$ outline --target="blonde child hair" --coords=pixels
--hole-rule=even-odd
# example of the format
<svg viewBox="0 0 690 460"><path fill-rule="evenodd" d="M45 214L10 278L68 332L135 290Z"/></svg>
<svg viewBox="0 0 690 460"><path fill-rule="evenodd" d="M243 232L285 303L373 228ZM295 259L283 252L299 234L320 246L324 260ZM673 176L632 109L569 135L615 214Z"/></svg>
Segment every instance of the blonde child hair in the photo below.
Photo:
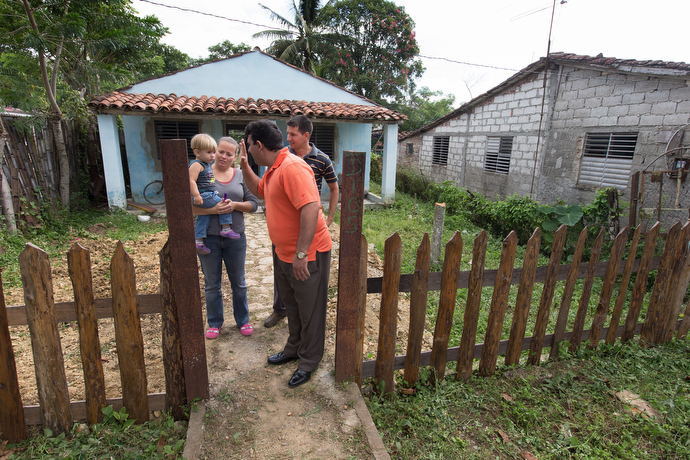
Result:
<svg viewBox="0 0 690 460"><path fill-rule="evenodd" d="M217 151L217 143L209 134L201 133L196 135L191 139L190 146L193 150L198 150Z"/></svg>

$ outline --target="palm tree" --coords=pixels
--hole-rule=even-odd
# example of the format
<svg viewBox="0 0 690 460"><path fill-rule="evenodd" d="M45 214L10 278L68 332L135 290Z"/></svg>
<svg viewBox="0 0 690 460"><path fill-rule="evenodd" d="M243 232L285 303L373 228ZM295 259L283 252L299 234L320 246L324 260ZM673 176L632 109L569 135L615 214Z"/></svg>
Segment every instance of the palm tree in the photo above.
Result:
<svg viewBox="0 0 690 460"><path fill-rule="evenodd" d="M316 66L317 56L314 50L317 43L323 41L322 29L319 24L319 0L300 0L299 9L293 0L292 8L295 13L295 18L292 22L261 3L261 7L269 11L272 20L278 21L284 28L266 30L254 34L253 38L261 38L265 37L275 39L266 51L271 55L275 56L312 74L316 74Z"/></svg>

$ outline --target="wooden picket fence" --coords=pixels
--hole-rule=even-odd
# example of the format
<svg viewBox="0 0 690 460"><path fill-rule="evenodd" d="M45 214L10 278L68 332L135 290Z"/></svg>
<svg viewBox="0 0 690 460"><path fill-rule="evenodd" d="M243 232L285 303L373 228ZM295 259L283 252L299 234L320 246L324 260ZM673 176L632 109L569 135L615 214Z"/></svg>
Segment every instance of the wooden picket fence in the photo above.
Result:
<svg viewBox="0 0 690 460"><path fill-rule="evenodd" d="M641 259L635 259L640 237L640 226L633 233L627 260L622 261L629 231L625 227L615 238L608 261L599 262L604 235L603 228L593 244L589 263L581 262L588 228L581 231L571 264L560 265L567 228L560 227L554 235L550 260L547 266L537 267L541 237L540 229L536 229L526 246L525 258L521 269L514 269L517 241L513 231L504 239L499 269L485 270L487 235L483 230L474 241L470 272L459 272L463 243L458 231L446 245L442 273L429 273L430 247L428 235L424 236L418 249L414 274L401 275L401 240L396 232L385 243L383 277L363 279L367 293L382 293L377 359L358 363L355 373L357 381L373 376L386 393L394 390L394 370L404 369L404 379L410 386L418 380L420 365L433 367L432 378L443 379L448 362L456 361L456 379L468 379L473 371L474 360L479 358L478 373L487 377L495 372L499 355L505 355L505 365L518 365L522 351L529 350L526 362L531 365L539 365L545 346L551 358L558 356L560 343L567 340L573 352L587 339L589 347L594 348L603 340L608 344L613 344L618 336L625 343L639 333L641 341L652 344L669 341L677 331L677 338L685 338L690 327L690 302L679 320L682 304L690 278L690 258L688 252L690 221L682 227L678 222L668 232L661 257L653 257L661 229L658 222L645 236ZM410 292L410 321L406 356L395 356L399 292ZM431 352L421 352L429 291L441 291ZM460 347L448 348L458 289L468 289ZM477 327L480 316L482 287L494 285L484 343L476 343ZM583 330L595 277L604 277L590 330ZM557 282L566 280L554 330L547 336L546 331ZM544 283L531 338L525 336L535 283ZM511 285L518 285L509 339L501 340ZM572 330L565 332L576 281L583 278L584 283ZM643 322L638 324L650 270L658 270ZM637 273L625 320L621 322L632 273ZM618 291L611 310L611 303L619 275ZM364 317L359 313L359 330L363 331ZM360 351L363 337L357 336Z"/></svg>
<svg viewBox="0 0 690 460"><path fill-rule="evenodd" d="M149 420L149 411L169 409L176 419L184 419L185 388L180 335L173 285L169 241L160 252L161 273L160 294L137 295L134 264L119 241L110 263L112 298L94 300L89 251L75 243L68 253L68 268L74 291L74 302L54 303L48 254L29 243L19 257L26 306L6 307L0 279L0 438L16 442L26 437L26 425L41 425L58 433L69 431L74 420L84 420L92 424L103 420L102 408L112 404L117 411L124 406L130 417L140 422ZM162 313L162 342L166 384L166 393L147 394L147 383L140 315ZM22 406L9 326L29 325L39 400L39 406ZM58 322L78 322L85 387L85 401L70 401L58 327ZM122 388L122 398L106 399L97 319L113 317Z"/></svg>

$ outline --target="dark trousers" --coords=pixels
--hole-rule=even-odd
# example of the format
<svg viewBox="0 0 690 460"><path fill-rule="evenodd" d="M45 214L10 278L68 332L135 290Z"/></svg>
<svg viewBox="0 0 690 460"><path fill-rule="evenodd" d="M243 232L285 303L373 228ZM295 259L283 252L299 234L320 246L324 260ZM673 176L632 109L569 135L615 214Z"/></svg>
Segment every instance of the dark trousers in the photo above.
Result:
<svg viewBox="0 0 690 460"><path fill-rule="evenodd" d="M287 315L285 307L281 300L280 295L277 278L277 271L274 262L274 271L273 269L274 277L274 297L273 308L275 313L283 316ZM272 245L272 255L275 261L276 256L275 249L275 245Z"/></svg>
<svg viewBox="0 0 690 460"><path fill-rule="evenodd" d="M276 279L279 287L281 299L286 308L288 323L289 336L283 351L285 356L299 358L298 369L311 372L316 370L324 352L324 348L330 262L330 251L323 253L316 252L316 260L308 262L308 267L310 275L307 280L301 281L294 278L292 264L281 261L274 253L274 270L277 274Z"/></svg>

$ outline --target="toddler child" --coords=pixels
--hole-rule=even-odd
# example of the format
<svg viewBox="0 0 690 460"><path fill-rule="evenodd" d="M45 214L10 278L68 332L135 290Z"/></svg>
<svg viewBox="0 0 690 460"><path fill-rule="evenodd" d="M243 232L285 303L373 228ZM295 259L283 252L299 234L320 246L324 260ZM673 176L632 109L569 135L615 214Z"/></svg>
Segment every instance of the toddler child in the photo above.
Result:
<svg viewBox="0 0 690 460"><path fill-rule="evenodd" d="M196 158L189 163L190 188L192 193L194 205L205 208L210 208L225 200L218 195L214 183L215 181L212 168L217 147L215 140L207 134L197 134L192 139L190 144ZM210 250L205 245L203 241L206 237L211 215L197 215L195 226L196 252L200 254L209 254ZM219 222L222 228L220 234L223 238L239 239L240 235L232 230L232 214L219 214Z"/></svg>

